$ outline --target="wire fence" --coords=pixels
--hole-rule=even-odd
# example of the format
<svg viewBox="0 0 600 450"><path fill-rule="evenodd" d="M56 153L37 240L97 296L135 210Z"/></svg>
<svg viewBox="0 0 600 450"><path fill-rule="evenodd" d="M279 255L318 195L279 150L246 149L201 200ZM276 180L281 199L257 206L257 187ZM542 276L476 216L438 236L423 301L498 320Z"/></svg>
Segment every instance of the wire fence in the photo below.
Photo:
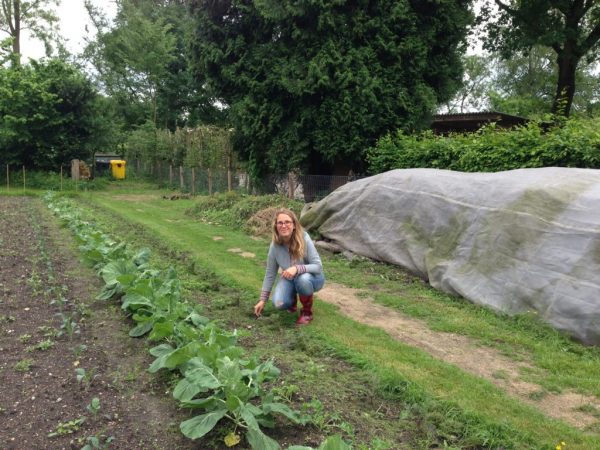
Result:
<svg viewBox="0 0 600 450"><path fill-rule="evenodd" d="M320 200L337 188L362 177L351 174L347 176L329 175L302 175L291 173L284 175L269 175L258 182L254 181L243 171L177 167L164 163L149 163L135 160L127 163L125 170L125 178L142 178L152 182L163 188L167 188L194 195L208 195L233 191L256 195L277 194L307 202ZM66 189L76 189L80 186L85 187L89 182L79 183L80 170L73 171L73 167L79 167L73 163L71 168L61 167L56 173L27 170L23 167L5 165L0 173L0 185L9 190L36 188L61 190ZM110 170L96 171L96 177L110 177Z"/></svg>
<svg viewBox="0 0 600 450"><path fill-rule="evenodd" d="M158 163L152 164L140 161L131 161L126 168L128 176L143 177L163 187L175 189L194 195L210 195L221 192L236 191L255 195L278 194L307 202L319 200L339 187L362 177L351 174L347 176L331 175L302 175L291 173L284 175L270 175L257 182L252 180L245 172L232 170L221 170L184 167Z"/></svg>

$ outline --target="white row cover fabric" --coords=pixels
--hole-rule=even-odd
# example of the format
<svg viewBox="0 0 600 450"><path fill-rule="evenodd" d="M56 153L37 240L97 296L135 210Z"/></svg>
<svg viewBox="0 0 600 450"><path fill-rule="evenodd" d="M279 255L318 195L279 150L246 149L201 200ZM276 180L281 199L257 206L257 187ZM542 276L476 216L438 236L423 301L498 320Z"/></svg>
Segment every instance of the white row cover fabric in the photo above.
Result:
<svg viewBox="0 0 600 450"><path fill-rule="evenodd" d="M564 168L540 168L491 173L464 173L433 169L415 169L395 170L349 183L339 188L319 202L305 205L300 221L307 229L318 230L321 235L348 250L373 259L398 265L428 280L433 287L509 314L533 312L552 326L588 344L600 345L600 170Z"/></svg>

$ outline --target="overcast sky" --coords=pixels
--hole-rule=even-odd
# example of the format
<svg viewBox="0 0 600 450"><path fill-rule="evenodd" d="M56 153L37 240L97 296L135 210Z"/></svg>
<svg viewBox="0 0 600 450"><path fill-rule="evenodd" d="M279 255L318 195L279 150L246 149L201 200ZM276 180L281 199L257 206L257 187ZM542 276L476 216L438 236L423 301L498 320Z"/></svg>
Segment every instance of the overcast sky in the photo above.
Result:
<svg viewBox="0 0 600 450"><path fill-rule="evenodd" d="M60 20L59 27L60 33L66 41L67 48L71 53L76 54L82 50L84 43L84 38L86 34L85 27L89 22L87 12L84 6L84 0L61 0L60 6L56 10ZM45 56L43 44L37 40L31 39L25 31L22 39L21 48L22 54L26 57L36 59ZM93 0L93 3L105 11L111 18L117 8L112 0ZM89 26L89 31L94 32L93 26Z"/></svg>

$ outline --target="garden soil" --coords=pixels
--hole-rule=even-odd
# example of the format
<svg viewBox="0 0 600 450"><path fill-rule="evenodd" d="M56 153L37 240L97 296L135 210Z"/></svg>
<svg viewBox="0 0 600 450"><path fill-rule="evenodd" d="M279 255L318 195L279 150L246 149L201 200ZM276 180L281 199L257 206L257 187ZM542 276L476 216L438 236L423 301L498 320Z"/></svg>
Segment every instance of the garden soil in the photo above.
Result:
<svg viewBox="0 0 600 450"><path fill-rule="evenodd" d="M81 449L93 435L103 444L112 436L111 449L190 449L198 447L179 433L179 422L189 417L177 409L165 380L145 372L151 360L142 341L129 338L127 332L128 327L117 306L93 300L100 287L97 276L90 270L83 268L72 245L73 239L68 231L57 227L46 208L38 200L24 197L0 197L0 424L0 450L65 449ZM99 409L95 412L87 409L93 398L99 399ZM76 369L85 369L85 375L78 383Z"/></svg>
<svg viewBox="0 0 600 450"><path fill-rule="evenodd" d="M435 357L448 363L453 364L470 373L488 380L511 396L538 409L547 416L562 420L578 428L584 428L596 422L598 418L576 409L581 406L590 405L600 408L600 403L597 398L570 392L556 394L548 392L537 401L534 394L544 390L541 386L520 379L521 370L531 367L525 362L519 362L504 356L492 348L479 346L467 337L451 333L431 331L424 322L403 315L387 307L377 304L363 292L334 283L328 283L317 295L318 299L337 306L341 313L361 323L382 329L395 339L408 345L422 349Z"/></svg>

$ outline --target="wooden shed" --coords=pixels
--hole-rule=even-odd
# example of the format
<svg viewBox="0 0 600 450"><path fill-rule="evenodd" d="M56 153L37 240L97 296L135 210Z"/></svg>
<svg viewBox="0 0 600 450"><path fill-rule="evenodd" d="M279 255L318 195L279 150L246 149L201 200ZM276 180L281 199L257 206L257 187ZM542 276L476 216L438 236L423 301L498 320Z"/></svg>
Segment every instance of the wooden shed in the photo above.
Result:
<svg viewBox="0 0 600 450"><path fill-rule="evenodd" d="M512 128L517 126L526 124L529 120L523 117L492 111L487 112L479 112L435 115L431 127L435 134L464 133L477 131L483 126L492 122L501 128Z"/></svg>

